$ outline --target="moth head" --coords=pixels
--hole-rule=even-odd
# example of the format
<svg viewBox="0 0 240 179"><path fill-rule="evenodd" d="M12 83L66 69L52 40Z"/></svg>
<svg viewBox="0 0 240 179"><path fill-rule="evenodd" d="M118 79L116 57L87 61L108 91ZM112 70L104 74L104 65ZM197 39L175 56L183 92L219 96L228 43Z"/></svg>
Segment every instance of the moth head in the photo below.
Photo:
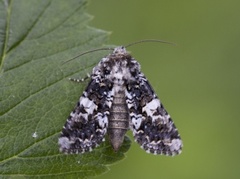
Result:
<svg viewBox="0 0 240 179"><path fill-rule="evenodd" d="M125 47L124 46L120 46L115 48L114 49L112 54L117 55L124 55L128 54Z"/></svg>
<svg viewBox="0 0 240 179"><path fill-rule="evenodd" d="M95 77L96 75L102 79L102 81L107 81L113 83L117 85L123 85L124 83L128 83L129 81L136 80L137 74L141 73L140 72L140 66L138 62L128 53L126 51L125 47L116 47L113 52L101 60L98 65L94 68L93 73Z"/></svg>

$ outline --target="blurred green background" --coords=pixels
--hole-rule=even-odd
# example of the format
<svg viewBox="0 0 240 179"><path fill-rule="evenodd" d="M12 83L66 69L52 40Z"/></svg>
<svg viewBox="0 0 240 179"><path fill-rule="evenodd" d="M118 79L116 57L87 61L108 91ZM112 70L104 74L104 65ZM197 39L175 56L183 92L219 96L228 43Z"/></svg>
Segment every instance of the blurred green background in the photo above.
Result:
<svg viewBox="0 0 240 179"><path fill-rule="evenodd" d="M196 179L217 178L240 178L240 148L239 129L240 125L239 112L240 101L239 94L240 85L239 81L240 71L240 0L188 0L184 1L174 0L170 1L164 0L123 0L119 1L107 0L92 0L87 11L95 17L89 25L112 32L108 44L123 45L142 39L150 38L166 40L177 44L177 46L155 43L149 43L141 44L128 48L131 53L142 65L142 70L147 77L177 126L183 140L184 146L182 154L176 157L156 156L148 154L133 142L126 159L110 167L110 171L98 178L105 179L111 178L118 179L126 179L135 178L142 179L149 178L180 179L192 178ZM127 133L132 139L132 132Z"/></svg>

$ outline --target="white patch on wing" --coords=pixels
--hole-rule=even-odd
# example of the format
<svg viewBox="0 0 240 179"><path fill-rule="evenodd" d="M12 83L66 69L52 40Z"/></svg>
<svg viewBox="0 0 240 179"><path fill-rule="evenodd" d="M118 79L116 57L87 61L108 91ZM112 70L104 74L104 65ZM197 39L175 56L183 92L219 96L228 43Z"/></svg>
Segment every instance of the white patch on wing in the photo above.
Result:
<svg viewBox="0 0 240 179"><path fill-rule="evenodd" d="M168 146L170 146L170 149L173 153L175 151L179 151L181 149L182 145L182 141L179 139L174 139L170 142L172 143Z"/></svg>
<svg viewBox="0 0 240 179"><path fill-rule="evenodd" d="M135 129L139 129L141 125L142 121L142 115L138 114L140 115L135 116L134 114L133 118L131 115L132 125L136 126L135 127Z"/></svg>
<svg viewBox="0 0 240 179"><path fill-rule="evenodd" d="M111 108L114 94L114 90L112 90L108 92L105 103L109 108Z"/></svg>
<svg viewBox="0 0 240 179"><path fill-rule="evenodd" d="M103 113L98 113L97 116L97 120L99 124L100 127L103 128L108 126L108 120L107 116L102 114Z"/></svg>
<svg viewBox="0 0 240 179"><path fill-rule="evenodd" d="M143 111L145 111L147 115L152 117L153 119L153 123L155 120L155 118L153 118L153 112L154 114L159 106L160 108L160 101L159 100L155 98L155 100L154 98L151 102L147 103L146 104L143 108Z"/></svg>
<svg viewBox="0 0 240 179"><path fill-rule="evenodd" d="M71 141L66 137L60 137L58 141L58 143L61 147L60 150L63 149L70 149L70 145L75 142Z"/></svg>
<svg viewBox="0 0 240 179"><path fill-rule="evenodd" d="M88 114L93 114L94 109L96 109L96 106L93 101L90 100L86 97L81 97L80 100L81 103L80 104L81 106L82 104L85 110Z"/></svg>

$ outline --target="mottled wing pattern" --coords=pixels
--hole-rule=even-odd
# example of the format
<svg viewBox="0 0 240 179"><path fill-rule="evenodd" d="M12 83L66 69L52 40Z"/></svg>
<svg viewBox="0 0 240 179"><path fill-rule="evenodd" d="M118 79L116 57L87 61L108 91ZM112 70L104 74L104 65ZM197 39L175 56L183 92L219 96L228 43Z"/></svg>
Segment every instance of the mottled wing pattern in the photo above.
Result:
<svg viewBox="0 0 240 179"><path fill-rule="evenodd" d="M101 83L99 78L93 78L93 76L86 89L83 94L80 98L75 108L71 113L66 122L64 126L61 134L59 138L60 151L66 153L82 153L90 151L97 146L102 142L107 131L108 124L109 110L111 106L113 97L111 88L109 85L107 86Z"/></svg>
<svg viewBox="0 0 240 179"><path fill-rule="evenodd" d="M127 102L131 119L130 124L136 142L140 144L143 149L150 153L157 154L171 155L175 155L180 153L182 148L182 142L179 135L178 131L173 122L170 116L164 108L160 101L157 97L149 83L141 72L136 80L129 84L128 84L126 92Z"/></svg>

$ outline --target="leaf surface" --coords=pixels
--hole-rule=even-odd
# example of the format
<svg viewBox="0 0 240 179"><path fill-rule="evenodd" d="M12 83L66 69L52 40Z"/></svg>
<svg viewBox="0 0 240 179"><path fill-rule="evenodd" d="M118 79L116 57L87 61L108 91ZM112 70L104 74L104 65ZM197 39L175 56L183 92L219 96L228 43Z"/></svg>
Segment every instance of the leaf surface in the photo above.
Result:
<svg viewBox="0 0 240 179"><path fill-rule="evenodd" d="M89 176L95 176L108 170L106 166L123 158L130 145L130 141L127 137L119 153L114 153L108 141L106 142L92 152L79 155L65 155L60 153L58 147L58 137L63 126L69 114L76 104L87 83L77 84L69 81L68 77L79 78L84 78L102 57L101 53L94 53L83 56L68 63L62 63L83 52L102 46L109 36L108 32L90 27L87 24L91 17L85 11L87 0L70 0L66 1L62 0L1 0L0 3L0 178L86 178Z"/></svg>

